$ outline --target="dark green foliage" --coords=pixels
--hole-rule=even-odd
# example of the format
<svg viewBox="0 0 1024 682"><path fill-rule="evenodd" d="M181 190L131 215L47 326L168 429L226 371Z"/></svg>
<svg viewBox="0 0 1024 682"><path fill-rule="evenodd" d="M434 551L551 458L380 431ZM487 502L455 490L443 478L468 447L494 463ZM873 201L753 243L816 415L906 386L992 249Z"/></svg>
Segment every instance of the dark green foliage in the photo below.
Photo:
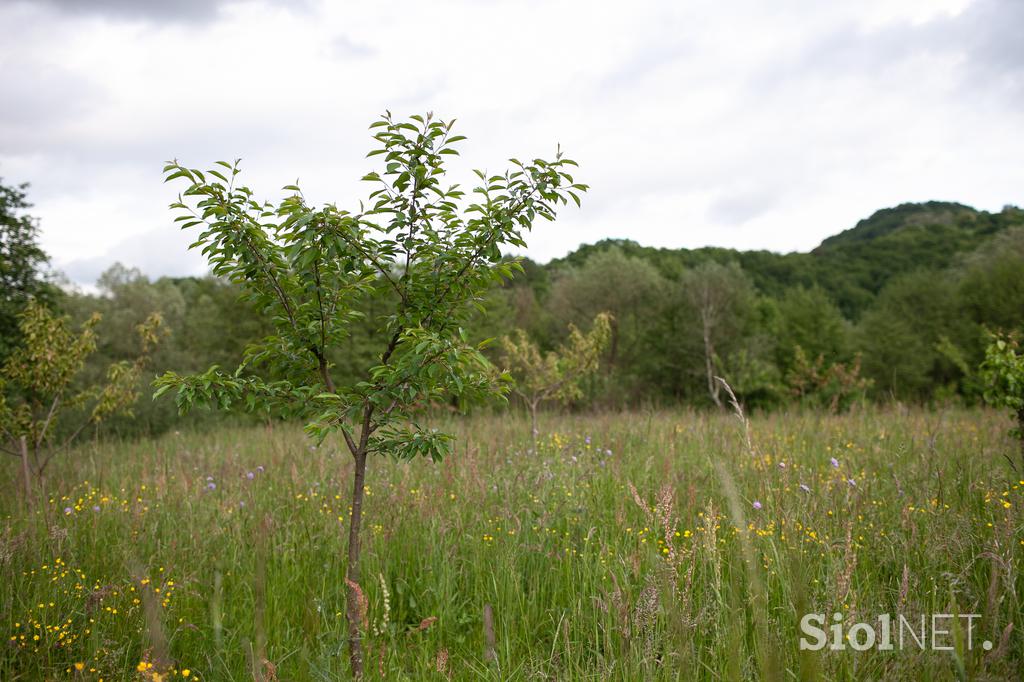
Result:
<svg viewBox="0 0 1024 682"><path fill-rule="evenodd" d="M44 271L49 259L38 243L39 229L37 220L23 212L31 206L26 197L27 184L12 186L5 185L0 177L0 364L18 344L20 338L18 316L24 309L28 300L34 298L47 305L51 304L59 291L46 278Z"/></svg>
<svg viewBox="0 0 1024 682"><path fill-rule="evenodd" d="M958 310L956 281L938 271L922 270L892 281L882 292L875 306L866 313L859 328L859 347L864 351L864 374L875 382L876 389L884 395L907 400L924 400L936 389L955 385L962 373L938 348L944 336L958 342L966 337L966 330Z"/></svg>
<svg viewBox="0 0 1024 682"><path fill-rule="evenodd" d="M971 252L990 234L1021 218L1016 214L987 214L959 204L930 202L923 204L904 204L895 208L879 211L853 228L826 240L810 254L815 261L814 280L830 292L843 312L852 319L857 319L892 278L919 269L942 269L954 264L957 255Z"/></svg>
<svg viewBox="0 0 1024 682"><path fill-rule="evenodd" d="M102 275L98 283L101 296L73 294L66 297L64 304L75 320L84 321L96 310L103 316L97 326L98 348L82 375L88 380L95 381L107 364L132 358L137 352L133 343L133 329L153 311L159 312L167 324L170 334L152 354L149 372L140 377L137 390L148 396L154 373L172 370L181 373L196 373L212 365L231 366L241 358L246 345L266 336L271 329L247 302L242 300L240 287L218 278L161 278L152 282L137 270L115 264ZM123 436L150 435L185 426L171 402L146 399L136 403L133 417L113 417L103 424L102 431ZM196 412L185 417L188 423L223 422L223 416L208 412Z"/></svg>
<svg viewBox="0 0 1024 682"><path fill-rule="evenodd" d="M1009 409L1016 421L1015 427L1011 432L1019 441L1021 448L1021 463L1024 467L1024 349L1021 345L1019 334L990 335L985 351L985 358L981 365L981 379L986 402L997 407Z"/></svg>
<svg viewBox="0 0 1024 682"><path fill-rule="evenodd" d="M960 289L965 311L972 321L1002 330L1024 329L1024 225L999 233L966 259Z"/></svg>
<svg viewBox="0 0 1024 682"><path fill-rule="evenodd" d="M995 235L1015 226L1024 226L1024 211L1010 206L998 213L979 211L956 203L928 202L880 210L854 227L826 240L811 252L781 254L764 251L740 251L710 247L691 250L644 247L627 240L605 240L581 248L551 265L563 262L579 266L594 253L616 247L627 255L648 261L666 277L675 280L687 269L708 261L720 263L738 262L761 294L777 298L795 286L820 286L837 305L845 317L855 322L868 309L889 280L902 274L921 268L940 269L955 265L960 257L966 256Z"/></svg>
<svg viewBox="0 0 1024 682"><path fill-rule="evenodd" d="M827 362L841 361L848 358L850 350L849 324L825 290L818 286L810 288L800 286L787 291L778 302L778 319L775 337L777 345L777 364L783 373L789 372L793 367L796 349L801 348L808 357L816 358L822 355Z"/></svg>

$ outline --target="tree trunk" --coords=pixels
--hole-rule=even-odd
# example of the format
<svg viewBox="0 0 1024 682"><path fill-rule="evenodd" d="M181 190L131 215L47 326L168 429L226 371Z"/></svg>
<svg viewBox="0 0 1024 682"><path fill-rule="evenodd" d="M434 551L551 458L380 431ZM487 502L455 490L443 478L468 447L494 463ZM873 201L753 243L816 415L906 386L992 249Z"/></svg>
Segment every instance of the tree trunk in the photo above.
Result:
<svg viewBox="0 0 1024 682"><path fill-rule="evenodd" d="M25 491L25 498L27 507L30 511L34 508L32 478L28 447L26 438L23 435L20 439L20 452L21 456Z"/></svg>
<svg viewBox="0 0 1024 682"><path fill-rule="evenodd" d="M363 672L362 629L366 606L366 598L360 587L360 533L367 455L365 446L353 454L355 466L351 511L349 527L347 573L346 582L348 590L346 617L348 628L350 655L350 664L354 678L362 678Z"/></svg>
<svg viewBox="0 0 1024 682"><path fill-rule="evenodd" d="M723 407L719 396L719 387L714 378L713 359L714 351L711 338L711 331L710 326L704 314L702 314L703 337L705 354L706 375L710 397L718 408Z"/></svg>
<svg viewBox="0 0 1024 682"><path fill-rule="evenodd" d="M531 431L533 447L533 454L538 455L538 442L539 432L537 418L537 403L533 401L527 403L530 414L531 422Z"/></svg>

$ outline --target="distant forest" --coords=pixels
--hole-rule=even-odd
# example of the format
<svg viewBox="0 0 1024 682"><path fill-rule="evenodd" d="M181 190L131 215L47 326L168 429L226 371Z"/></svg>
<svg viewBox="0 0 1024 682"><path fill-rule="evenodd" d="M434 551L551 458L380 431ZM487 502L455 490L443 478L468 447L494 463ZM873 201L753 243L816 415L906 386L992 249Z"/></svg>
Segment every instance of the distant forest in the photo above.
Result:
<svg viewBox="0 0 1024 682"><path fill-rule="evenodd" d="M614 315L612 335L600 367L575 407L606 409L652 405L713 406L708 374L725 377L748 409L769 410L800 404L838 411L865 400L931 404L980 402L976 369L983 355L987 331L1024 331L1024 211L1012 206L993 214L955 203L931 202L881 210L805 254L719 249L657 249L622 240L604 240L544 265L526 259L515 279L493 286L468 333L473 339L498 338L520 327L543 349L557 348L572 324L585 331L598 312ZM208 277L150 279L138 271L115 264L98 281L99 296L64 292L53 301L77 322L98 311L104 316L97 329L101 350L92 358L97 374L113 360L133 357L137 341L131 330L152 311L160 311L171 334L154 355L149 376L169 369L184 373L203 371L212 364L236 368L246 344L269 333L253 310L240 303L234 284ZM172 400L152 401L146 385L132 420L120 418L110 425L121 433L160 432L179 424ZM340 378L366 363L375 329L355 323L346 352L331 359Z"/></svg>

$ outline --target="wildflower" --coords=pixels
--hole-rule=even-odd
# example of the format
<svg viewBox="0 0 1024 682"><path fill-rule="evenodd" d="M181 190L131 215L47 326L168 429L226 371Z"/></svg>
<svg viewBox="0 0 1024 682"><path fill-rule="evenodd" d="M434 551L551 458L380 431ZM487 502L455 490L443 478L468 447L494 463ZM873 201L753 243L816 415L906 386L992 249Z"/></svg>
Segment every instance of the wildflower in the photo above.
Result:
<svg viewBox="0 0 1024 682"><path fill-rule="evenodd" d="M255 478L255 474L251 471L247 472L246 477L248 480L252 480Z"/></svg>
<svg viewBox="0 0 1024 682"><path fill-rule="evenodd" d="M74 668L78 671L82 671L84 668L84 663L82 662L78 662L74 663Z"/></svg>
<svg viewBox="0 0 1024 682"><path fill-rule="evenodd" d="M780 461L777 466L781 469L785 469L786 467L786 465L784 461Z"/></svg>
<svg viewBox="0 0 1024 682"><path fill-rule="evenodd" d="M585 437L584 441L586 445L590 445L591 443L591 438L589 435Z"/></svg>
<svg viewBox="0 0 1024 682"><path fill-rule="evenodd" d="M62 512L66 515L70 515L73 511L74 510L70 507L65 507Z"/></svg>
<svg viewBox="0 0 1024 682"><path fill-rule="evenodd" d="M262 473L266 470L265 469L263 465L258 465L260 466L257 466L256 470L258 473Z"/></svg>
<svg viewBox="0 0 1024 682"><path fill-rule="evenodd" d="M855 487L856 485L856 483L854 479L852 478L848 479L847 478L847 483L851 486Z"/></svg>
<svg viewBox="0 0 1024 682"><path fill-rule="evenodd" d="M758 510L762 509L762 504L759 500L755 500L752 505L755 510Z"/></svg>
<svg viewBox="0 0 1024 682"><path fill-rule="evenodd" d="M183 678L187 678L189 677L191 673L190 669L186 669L181 670L181 674Z"/></svg>
<svg viewBox="0 0 1024 682"><path fill-rule="evenodd" d="M803 492L810 493L810 490L811 491L809 486L803 483L800 483L799 486L800 490L805 491Z"/></svg>
<svg viewBox="0 0 1024 682"><path fill-rule="evenodd" d="M217 485L213 482L211 481L207 483L206 488L211 491L215 490Z"/></svg>
<svg viewBox="0 0 1024 682"><path fill-rule="evenodd" d="M94 512L98 512L102 510L101 509L99 505L95 505L91 508Z"/></svg>
<svg viewBox="0 0 1024 682"><path fill-rule="evenodd" d="M833 468L838 468L839 466L839 461L834 457L830 458L830 462Z"/></svg>

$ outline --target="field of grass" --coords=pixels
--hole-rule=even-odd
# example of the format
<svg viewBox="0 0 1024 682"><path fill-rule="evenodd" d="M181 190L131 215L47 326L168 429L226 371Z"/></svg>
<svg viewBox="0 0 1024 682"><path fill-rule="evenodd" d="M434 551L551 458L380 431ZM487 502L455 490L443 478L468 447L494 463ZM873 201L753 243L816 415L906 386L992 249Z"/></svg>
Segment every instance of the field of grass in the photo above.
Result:
<svg viewBox="0 0 1024 682"><path fill-rule="evenodd" d="M1019 679L1024 659L1020 620L1024 609L1024 484L1004 417L993 412L870 411L835 417L806 413L753 418L749 448L742 423L731 415L664 412L545 418L540 452L531 454L526 421L505 415L456 419L448 425L459 437L455 455L442 463L370 460L363 564L368 678L421 679ZM351 463L336 445L313 448L296 425L173 433L155 441L86 446L55 463L40 508L27 513L13 457L0 470L0 576L0 679L333 680L346 678L344 544ZM965 619L948 619L937 642L954 650L921 650L911 638L893 651L799 651L800 617L807 612L845 615L844 627L888 613L919 625L921 614L974 614L971 649L967 649Z"/></svg>

